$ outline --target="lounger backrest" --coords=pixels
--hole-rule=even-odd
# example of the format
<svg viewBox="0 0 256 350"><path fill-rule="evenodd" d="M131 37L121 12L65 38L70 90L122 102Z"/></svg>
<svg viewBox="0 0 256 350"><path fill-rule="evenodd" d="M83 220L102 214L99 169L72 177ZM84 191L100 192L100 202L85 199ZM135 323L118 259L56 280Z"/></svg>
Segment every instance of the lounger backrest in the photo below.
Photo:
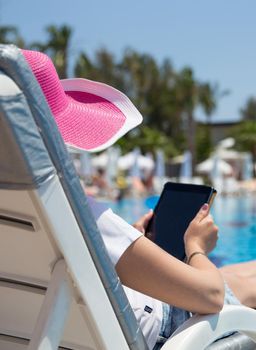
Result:
<svg viewBox="0 0 256 350"><path fill-rule="evenodd" d="M39 86L22 55L17 47L0 45L0 214L0 332L6 336L29 339L47 288L51 280L52 272L57 262L63 260L68 270L68 283L73 291L71 311L65 330L62 345L81 349L131 349L147 349L146 343L108 255L70 158ZM26 322L21 320L27 313ZM12 317L16 309L18 315ZM23 321L24 327L18 328ZM12 306L13 311L7 314Z"/></svg>

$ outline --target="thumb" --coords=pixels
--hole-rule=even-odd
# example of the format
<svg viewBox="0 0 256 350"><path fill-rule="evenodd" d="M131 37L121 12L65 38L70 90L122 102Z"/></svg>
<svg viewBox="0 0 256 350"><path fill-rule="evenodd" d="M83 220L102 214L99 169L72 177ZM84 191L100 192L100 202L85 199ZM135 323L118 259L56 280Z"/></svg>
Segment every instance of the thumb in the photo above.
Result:
<svg viewBox="0 0 256 350"><path fill-rule="evenodd" d="M153 215L153 211L151 208L144 216L146 222L148 222L151 218Z"/></svg>
<svg viewBox="0 0 256 350"><path fill-rule="evenodd" d="M208 215L209 211L209 205L208 203L204 203L203 205L198 212L195 218L196 221L200 222Z"/></svg>

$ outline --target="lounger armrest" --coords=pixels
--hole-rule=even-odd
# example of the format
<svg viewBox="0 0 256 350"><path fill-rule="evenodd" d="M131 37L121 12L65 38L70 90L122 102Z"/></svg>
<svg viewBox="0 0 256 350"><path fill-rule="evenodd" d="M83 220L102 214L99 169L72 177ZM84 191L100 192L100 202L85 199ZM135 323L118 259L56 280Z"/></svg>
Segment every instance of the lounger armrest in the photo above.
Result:
<svg viewBox="0 0 256 350"><path fill-rule="evenodd" d="M251 338L256 342L256 310L239 305L226 305L220 313L211 315L195 315L184 323L181 327L179 327L162 348L162 350L175 350L173 349L186 350L195 349L200 350L204 349L214 341L227 333L238 331L245 334Z"/></svg>

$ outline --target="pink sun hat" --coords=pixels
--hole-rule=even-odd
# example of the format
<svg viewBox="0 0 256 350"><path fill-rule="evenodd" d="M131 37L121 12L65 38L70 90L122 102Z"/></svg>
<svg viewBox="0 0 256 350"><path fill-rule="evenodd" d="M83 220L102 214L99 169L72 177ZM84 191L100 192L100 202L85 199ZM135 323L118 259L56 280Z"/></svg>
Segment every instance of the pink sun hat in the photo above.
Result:
<svg viewBox="0 0 256 350"><path fill-rule="evenodd" d="M65 143L71 147L92 152L101 151L110 146L130 130L138 125L142 122L142 116L126 95L114 88L106 84L85 79L77 78L60 80L51 59L46 55L37 51L20 50L28 63L40 86L44 94Z"/></svg>

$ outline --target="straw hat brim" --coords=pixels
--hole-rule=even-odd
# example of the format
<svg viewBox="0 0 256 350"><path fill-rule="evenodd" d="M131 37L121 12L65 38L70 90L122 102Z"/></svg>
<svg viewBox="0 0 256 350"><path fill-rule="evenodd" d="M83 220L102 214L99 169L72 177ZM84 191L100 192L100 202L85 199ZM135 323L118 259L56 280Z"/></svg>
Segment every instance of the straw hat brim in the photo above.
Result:
<svg viewBox="0 0 256 350"><path fill-rule="evenodd" d="M142 116L127 96L116 89L106 84L89 80L87 79L75 78L61 80L61 84L68 98L68 103L66 108L59 115L55 115L55 119L64 140L67 145L73 148L95 152L104 150L113 144L126 133L138 125L142 122Z"/></svg>

